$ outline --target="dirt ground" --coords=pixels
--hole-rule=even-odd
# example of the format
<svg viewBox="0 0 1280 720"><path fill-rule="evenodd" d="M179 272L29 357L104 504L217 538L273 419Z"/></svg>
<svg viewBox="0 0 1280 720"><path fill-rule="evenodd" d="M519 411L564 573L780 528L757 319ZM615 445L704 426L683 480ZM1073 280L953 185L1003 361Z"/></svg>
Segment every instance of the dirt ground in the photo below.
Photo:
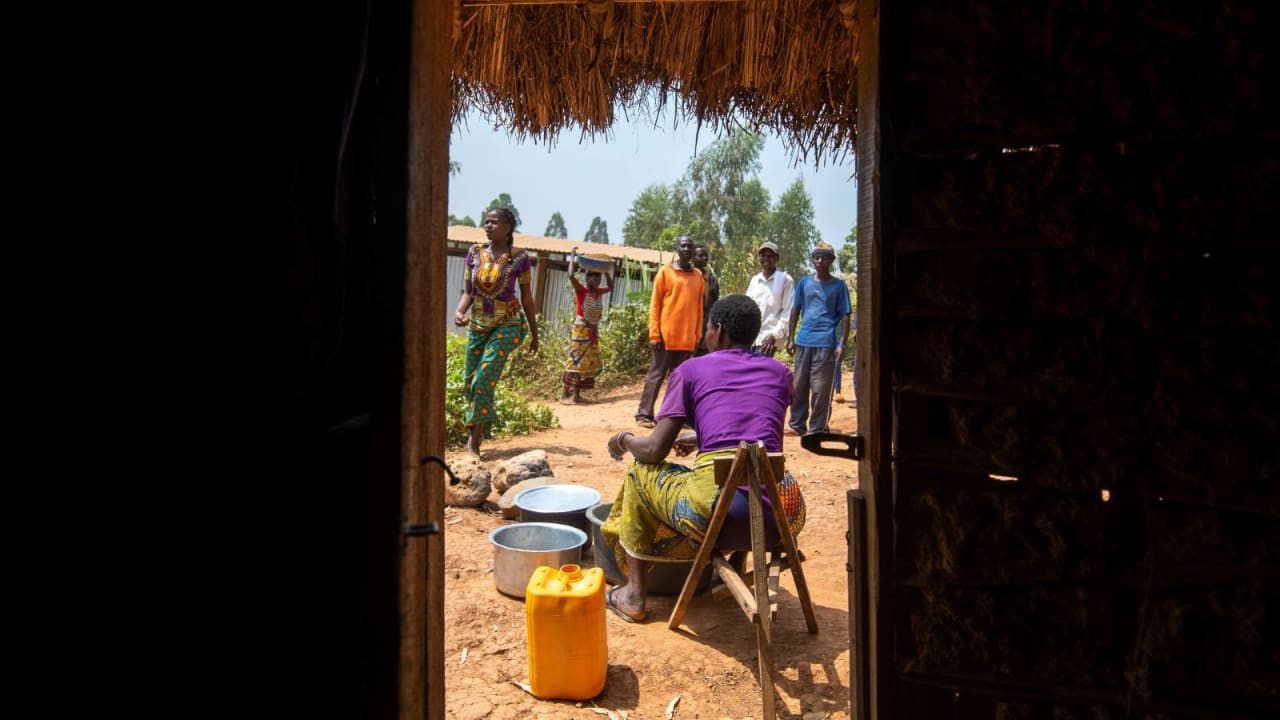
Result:
<svg viewBox="0 0 1280 720"><path fill-rule="evenodd" d="M679 697L672 718L758 718L762 713L754 628L731 598L713 599L708 592L695 597L679 633L666 626L674 596L649 595L646 622L632 625L606 612L609 663L606 687L600 696L589 702L538 700L513 683L528 681L524 602L495 590L489 532L507 522L496 512L496 492L484 507L446 509L446 716L460 720L524 718L621 718L645 720L665 718L669 704ZM856 462L812 454L800 447L798 438L785 438L786 465L801 484L807 503L807 523L797 541L806 558L804 569L819 626L818 635L808 634L790 573L783 573L779 609L772 631L778 718L849 718L849 665L846 554L846 491L857 486ZM641 388L637 386L594 398L591 403L568 407L554 405L562 427L533 435L486 442L483 459L486 465L534 449L545 449L558 480L596 488L607 503L616 495L625 464L611 460L605 446L612 433L625 429L645 433L632 421ZM835 433L856 431L856 409L844 403L833 408L831 428ZM593 566L590 549L584 553L583 567ZM846 372L842 386L852 387Z"/></svg>

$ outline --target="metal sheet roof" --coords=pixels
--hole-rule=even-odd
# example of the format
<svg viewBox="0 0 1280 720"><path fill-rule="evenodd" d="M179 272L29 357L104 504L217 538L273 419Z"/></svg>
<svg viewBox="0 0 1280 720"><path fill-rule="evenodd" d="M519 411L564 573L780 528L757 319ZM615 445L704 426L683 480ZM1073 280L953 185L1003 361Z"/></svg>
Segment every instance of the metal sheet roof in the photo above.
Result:
<svg viewBox="0 0 1280 720"><path fill-rule="evenodd" d="M525 234L516 232L514 236L516 246L540 252L561 253L567 255L577 248L580 255L601 255L617 259L628 259L646 263L659 265L672 259L675 253L650 249L607 244L592 243L579 240L552 238ZM483 228L462 226L449 226L448 231L448 240L452 242L479 244L488 242Z"/></svg>

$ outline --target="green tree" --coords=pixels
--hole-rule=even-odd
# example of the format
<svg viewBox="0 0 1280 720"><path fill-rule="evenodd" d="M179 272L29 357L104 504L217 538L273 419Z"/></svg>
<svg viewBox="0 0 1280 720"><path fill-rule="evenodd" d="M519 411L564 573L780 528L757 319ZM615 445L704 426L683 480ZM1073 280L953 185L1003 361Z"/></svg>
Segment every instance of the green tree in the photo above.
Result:
<svg viewBox="0 0 1280 720"><path fill-rule="evenodd" d="M846 276L856 276L858 270L857 257L857 227L856 222L855 223L846 237L843 245L837 252L837 268L840 273Z"/></svg>
<svg viewBox="0 0 1280 720"><path fill-rule="evenodd" d="M664 184L651 184L640 192L633 201L623 226L623 242L624 246L655 248L663 230L675 223L675 210L672 197L671 188Z"/></svg>
<svg viewBox="0 0 1280 720"><path fill-rule="evenodd" d="M695 242L700 242L715 250L723 248L725 224L747 183L760 168L759 156L764 144L763 135L743 130L734 130L696 156L674 189L673 200L680 223L688 227Z"/></svg>
<svg viewBox="0 0 1280 720"><path fill-rule="evenodd" d="M752 178L744 184L738 197L732 202L724 224L724 243L721 251L712 255L712 266L718 271L723 294L729 294L728 288L734 288L733 292L743 292L751 276L760 270L756 250L766 234L770 219L771 194L757 178Z"/></svg>
<svg viewBox="0 0 1280 720"><path fill-rule="evenodd" d="M568 232L561 214L557 210L551 217L544 232L544 236L564 239L568 239Z"/></svg>
<svg viewBox="0 0 1280 720"><path fill-rule="evenodd" d="M607 223L598 216L595 216L592 220L586 234L583 239L588 242L603 244L609 244L609 239L607 227Z"/></svg>
<svg viewBox="0 0 1280 720"><path fill-rule="evenodd" d="M514 216L515 220L515 228L518 228L521 223L520 213L513 203L509 194L505 193L501 193L497 197L490 201L481 214L483 216L493 209L504 207L510 209Z"/></svg>
<svg viewBox="0 0 1280 720"><path fill-rule="evenodd" d="M767 237L779 246L780 255L779 266L797 279L809 271L809 252L822 238L813 221L814 211L812 201L801 178L797 178L779 198L770 215Z"/></svg>
<svg viewBox="0 0 1280 720"><path fill-rule="evenodd" d="M477 227L476 223L470 215L459 218L451 213L448 215L448 226L456 226Z"/></svg>

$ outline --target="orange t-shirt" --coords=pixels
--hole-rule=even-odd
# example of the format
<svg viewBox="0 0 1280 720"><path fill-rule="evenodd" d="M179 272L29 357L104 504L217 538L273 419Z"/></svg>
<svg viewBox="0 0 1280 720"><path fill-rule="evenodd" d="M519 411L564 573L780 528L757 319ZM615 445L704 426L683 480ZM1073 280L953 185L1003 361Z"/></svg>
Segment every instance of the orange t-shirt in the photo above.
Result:
<svg viewBox="0 0 1280 720"><path fill-rule="evenodd" d="M705 289L705 281L701 272L691 266L689 271L680 270L672 264L666 264L660 269L655 277L651 301L649 328L650 343L662 341L666 350L679 351L693 351L702 332L704 322L703 313L703 301Z"/></svg>

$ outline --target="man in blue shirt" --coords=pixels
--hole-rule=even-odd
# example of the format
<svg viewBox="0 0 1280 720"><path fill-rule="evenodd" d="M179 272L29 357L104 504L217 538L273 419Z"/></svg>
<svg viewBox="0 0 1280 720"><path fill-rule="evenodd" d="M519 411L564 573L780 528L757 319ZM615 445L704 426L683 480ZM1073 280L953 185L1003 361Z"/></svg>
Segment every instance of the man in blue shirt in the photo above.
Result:
<svg viewBox="0 0 1280 720"><path fill-rule="evenodd" d="M832 276L830 270L835 258L835 252L829 244L820 241L810 254L816 273L801 278L796 282L788 334L787 349L794 357L794 395L788 428L783 433L792 436L828 431L834 378L839 367L850 327L849 320L852 310L848 289L843 280ZM797 320L803 320L797 335Z"/></svg>

